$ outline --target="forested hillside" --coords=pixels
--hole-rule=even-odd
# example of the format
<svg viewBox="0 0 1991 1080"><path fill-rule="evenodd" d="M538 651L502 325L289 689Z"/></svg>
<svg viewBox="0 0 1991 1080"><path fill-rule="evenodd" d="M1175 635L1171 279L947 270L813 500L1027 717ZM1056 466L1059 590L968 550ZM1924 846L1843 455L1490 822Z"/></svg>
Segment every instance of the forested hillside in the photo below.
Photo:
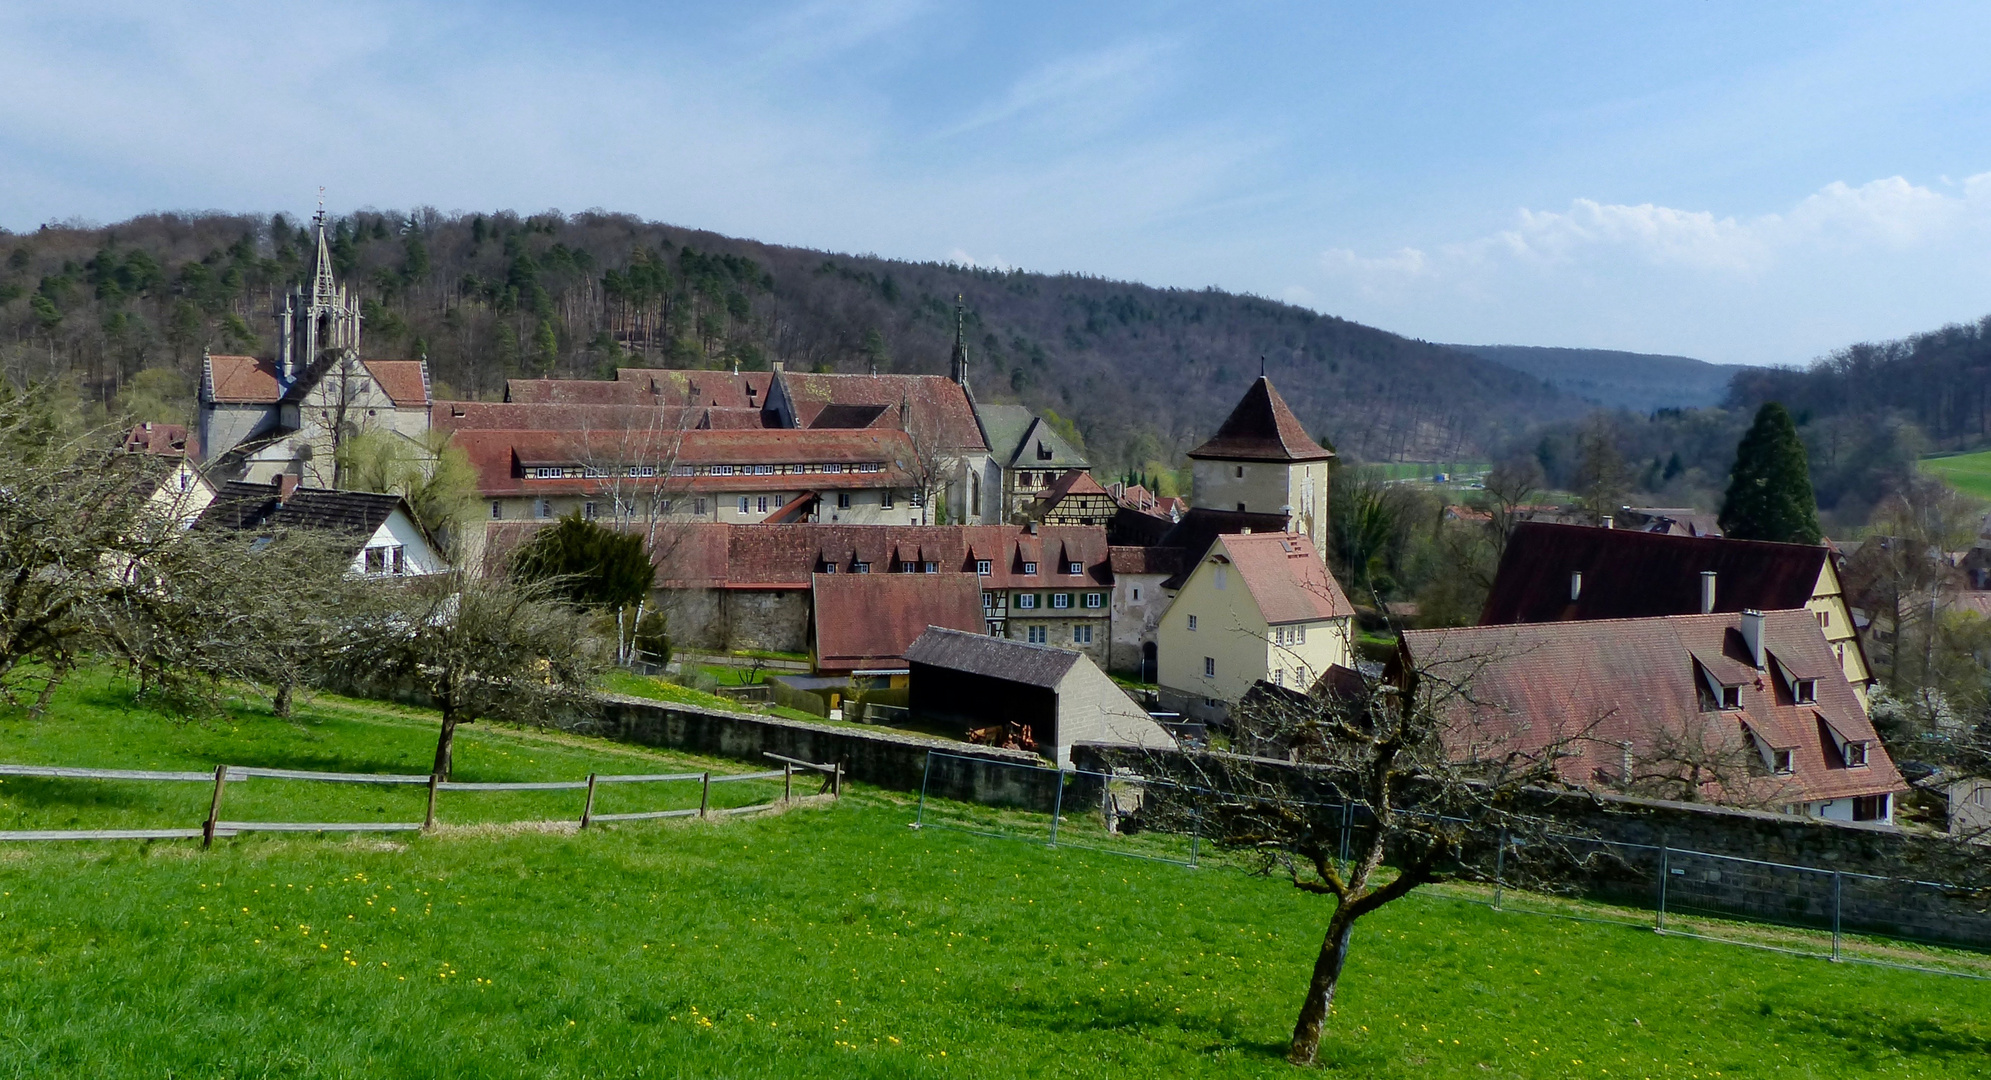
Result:
<svg viewBox="0 0 1991 1080"><path fill-rule="evenodd" d="M1768 400L1780 400L1797 417L1861 416L1877 422L1889 418L1913 422L1937 448L1973 448L1991 441L1991 315L1974 323L1955 325L1893 341L1853 345L1830 355L1806 370L1746 369L1731 386L1731 403L1749 408Z"/></svg>
<svg viewBox="0 0 1991 1080"><path fill-rule="evenodd" d="M428 356L439 392L491 398L514 375L604 376L618 366L764 367L778 359L808 370L944 372L955 328L955 295L964 296L973 388L986 399L1018 400L1076 423L1101 467L1172 463L1217 425L1264 362L1309 429L1366 460L1453 459L1483 454L1535 421L1576 414L1582 403L1525 374L1465 354L1257 297L1155 288L1076 275L1049 275L850 256L743 241L607 213L449 216L426 210L410 214L362 212L331 223L331 252L339 273L363 296L368 356ZM273 299L307 272L314 241L307 222L277 216L157 214L105 227L46 227L32 234L0 235L0 359L12 380L73 374L87 398L155 416L188 409L201 353L268 350Z"/></svg>
<svg viewBox="0 0 1991 1080"><path fill-rule="evenodd" d="M1740 369L1680 356L1608 350L1504 345L1455 345L1451 346L1533 376L1599 407L1647 412L1663 408L1695 408L1716 405L1725 399L1731 377Z"/></svg>

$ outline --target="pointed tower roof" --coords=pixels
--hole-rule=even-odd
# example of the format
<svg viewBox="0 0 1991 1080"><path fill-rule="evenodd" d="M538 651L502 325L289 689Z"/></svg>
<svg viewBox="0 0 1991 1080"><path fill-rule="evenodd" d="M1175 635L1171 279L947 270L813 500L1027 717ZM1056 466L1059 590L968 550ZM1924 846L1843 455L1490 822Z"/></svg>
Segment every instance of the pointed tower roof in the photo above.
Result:
<svg viewBox="0 0 1991 1080"><path fill-rule="evenodd" d="M314 218L316 233L316 248L311 300L315 304L334 304L339 300L338 289L333 270L333 265L329 250L325 226L325 216L322 207Z"/></svg>
<svg viewBox="0 0 1991 1080"><path fill-rule="evenodd" d="M1335 455L1312 438L1266 377L1261 375L1253 384L1214 436L1187 454L1192 458L1256 461L1293 462L1332 459Z"/></svg>
<svg viewBox="0 0 1991 1080"><path fill-rule="evenodd" d="M966 385L967 355L965 344L965 321L964 300L962 294L957 294L957 324L956 335L950 360L950 378L957 384Z"/></svg>

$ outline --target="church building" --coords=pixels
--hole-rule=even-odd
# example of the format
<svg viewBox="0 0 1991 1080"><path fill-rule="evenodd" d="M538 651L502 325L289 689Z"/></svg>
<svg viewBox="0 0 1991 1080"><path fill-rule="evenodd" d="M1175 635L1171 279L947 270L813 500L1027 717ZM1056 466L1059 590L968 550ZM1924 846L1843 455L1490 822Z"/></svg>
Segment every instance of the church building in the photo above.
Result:
<svg viewBox="0 0 1991 1080"><path fill-rule="evenodd" d="M296 477L307 486L331 489L344 486L336 460L342 441L364 430L388 430L411 438L425 434L429 425L430 386L426 361L363 359L361 353L362 318L358 298L335 280L322 209L315 218L316 246L312 272L307 282L288 291L276 307L277 353L273 358L209 354L204 357L198 393L198 439L203 465L217 482L235 480L267 484L284 475Z"/></svg>

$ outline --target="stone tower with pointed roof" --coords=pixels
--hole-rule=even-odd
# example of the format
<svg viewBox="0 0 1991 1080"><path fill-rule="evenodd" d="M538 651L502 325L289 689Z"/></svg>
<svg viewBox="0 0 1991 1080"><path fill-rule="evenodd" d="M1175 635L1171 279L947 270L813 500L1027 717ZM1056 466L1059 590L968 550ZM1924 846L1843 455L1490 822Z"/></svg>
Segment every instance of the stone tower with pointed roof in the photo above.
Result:
<svg viewBox="0 0 1991 1080"><path fill-rule="evenodd" d="M336 281L326 235L324 210L320 209L314 218L316 245L313 269L309 281L289 289L274 312L279 328L277 365L280 379L288 383L297 381L329 354L357 359L359 354L361 319L358 298Z"/></svg>
<svg viewBox="0 0 1991 1080"><path fill-rule="evenodd" d="M1193 478L1192 508L1229 512L1284 515L1290 531L1305 534L1324 552L1327 543L1329 467L1335 455L1312 438L1269 381L1261 373L1213 437L1189 452Z"/></svg>

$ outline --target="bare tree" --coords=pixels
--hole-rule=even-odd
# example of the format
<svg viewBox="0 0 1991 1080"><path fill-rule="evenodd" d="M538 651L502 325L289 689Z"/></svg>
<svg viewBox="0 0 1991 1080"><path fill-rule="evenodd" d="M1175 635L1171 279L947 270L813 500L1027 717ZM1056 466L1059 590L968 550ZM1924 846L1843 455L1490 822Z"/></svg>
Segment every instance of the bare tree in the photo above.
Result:
<svg viewBox="0 0 1991 1080"><path fill-rule="evenodd" d="M433 773L446 779L451 772L457 725L483 717L546 724L593 701L596 677L607 667L608 647L592 630L588 616L554 600L545 584L515 582L505 575L478 575L459 570L417 578L375 594L373 604L351 621L348 638L338 647L332 673L363 686L411 686L422 690L442 715Z"/></svg>
<svg viewBox="0 0 1991 1080"><path fill-rule="evenodd" d="M1336 900L1295 1024L1287 1057L1298 1065L1315 1061L1357 921L1425 884L1451 879L1492 880L1496 851L1505 845L1506 879L1550 879L1578 862L1536 808L1541 790L1563 787L1556 764L1587 731L1585 726L1519 747L1501 724L1484 724L1485 712L1470 696L1471 677L1484 658L1404 674L1388 682L1354 679L1335 692L1310 695L1265 689L1246 698L1234 714L1266 743L1283 747L1299 768L1254 758L1209 753L1171 756L1155 765L1183 782L1171 812L1194 812L1204 832L1223 846L1255 854L1260 871L1287 877L1297 889Z"/></svg>

